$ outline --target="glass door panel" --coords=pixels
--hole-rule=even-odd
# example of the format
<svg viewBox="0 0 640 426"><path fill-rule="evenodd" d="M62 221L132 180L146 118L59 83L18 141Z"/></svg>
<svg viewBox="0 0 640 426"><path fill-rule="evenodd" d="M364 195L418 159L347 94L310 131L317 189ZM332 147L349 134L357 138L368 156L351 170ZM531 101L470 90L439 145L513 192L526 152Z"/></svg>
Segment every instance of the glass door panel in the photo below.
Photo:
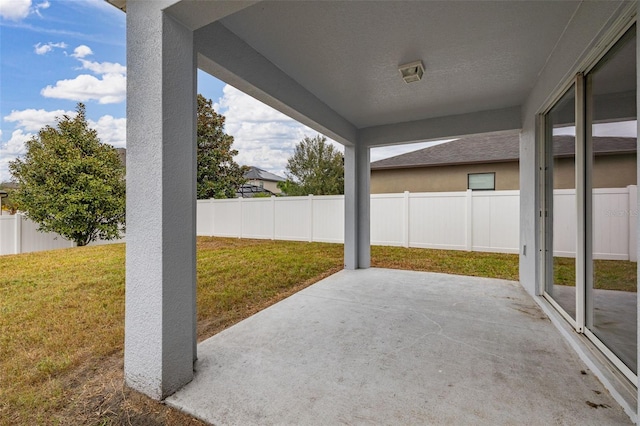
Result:
<svg viewBox="0 0 640 426"><path fill-rule="evenodd" d="M592 231L586 233L586 328L635 374L637 374L637 260L631 261L629 255L636 243L631 223L637 219L637 206L629 202L635 198L628 193L636 191L637 132L636 113L636 35L634 26L626 33L586 77L587 90L586 129L586 229Z"/></svg>
<svg viewBox="0 0 640 426"><path fill-rule="evenodd" d="M575 322L576 314L576 270L575 266L577 219L576 204L575 157L575 86L572 86L553 107L545 117L546 136L545 157L545 229L546 272L545 289L547 295Z"/></svg>

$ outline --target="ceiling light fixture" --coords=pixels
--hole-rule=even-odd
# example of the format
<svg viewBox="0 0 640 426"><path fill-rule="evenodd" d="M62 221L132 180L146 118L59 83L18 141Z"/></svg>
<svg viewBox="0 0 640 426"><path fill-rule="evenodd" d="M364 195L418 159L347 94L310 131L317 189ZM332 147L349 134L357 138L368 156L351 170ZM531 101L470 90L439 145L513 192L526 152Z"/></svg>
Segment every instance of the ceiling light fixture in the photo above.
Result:
<svg viewBox="0 0 640 426"><path fill-rule="evenodd" d="M418 60L410 63L399 66L399 70L405 83L410 83L420 81L424 73L424 67L422 61Z"/></svg>

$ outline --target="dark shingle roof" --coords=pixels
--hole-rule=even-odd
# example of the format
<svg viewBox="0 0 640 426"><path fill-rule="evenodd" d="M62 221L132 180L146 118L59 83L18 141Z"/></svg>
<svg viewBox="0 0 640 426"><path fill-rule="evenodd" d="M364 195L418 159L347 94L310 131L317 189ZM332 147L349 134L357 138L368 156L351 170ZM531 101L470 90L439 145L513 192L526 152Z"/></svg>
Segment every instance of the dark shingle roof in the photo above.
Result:
<svg viewBox="0 0 640 426"><path fill-rule="evenodd" d="M381 160L371 163L371 169L385 169L419 167L440 166L463 164L506 162L519 161L519 134L507 134L505 135L482 135L464 138ZM624 137L594 137L594 151L600 155L622 153L636 153L636 138ZM558 157L571 156L574 151L575 143L574 136L554 136L554 155Z"/></svg>
<svg viewBox="0 0 640 426"><path fill-rule="evenodd" d="M636 153L636 138L628 137L593 137L593 150L596 155L618 154L627 153ZM570 157L574 155L575 149L575 138L572 136L554 136L554 156L559 157Z"/></svg>
<svg viewBox="0 0 640 426"><path fill-rule="evenodd" d="M275 182L285 181L286 179L274 174L253 166L250 166L249 171L244 174L244 178L254 180L272 181Z"/></svg>

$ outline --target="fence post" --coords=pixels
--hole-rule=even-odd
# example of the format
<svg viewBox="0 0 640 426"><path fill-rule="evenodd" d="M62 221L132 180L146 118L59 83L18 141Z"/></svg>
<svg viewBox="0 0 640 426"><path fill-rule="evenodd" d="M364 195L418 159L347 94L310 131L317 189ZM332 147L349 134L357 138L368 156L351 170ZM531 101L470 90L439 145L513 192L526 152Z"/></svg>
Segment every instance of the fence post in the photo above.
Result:
<svg viewBox="0 0 640 426"><path fill-rule="evenodd" d="M276 197L273 195L270 197L271 199L272 218L271 225L272 229L271 230L271 239L275 241L276 216L275 203Z"/></svg>
<svg viewBox="0 0 640 426"><path fill-rule="evenodd" d="M308 196L309 204L309 213L310 217L309 226L309 242L313 242L313 223L314 219L313 210L313 194L309 194Z"/></svg>
<svg viewBox="0 0 640 426"><path fill-rule="evenodd" d="M243 197L239 197L238 199L240 212L239 213L239 236L238 238L242 239L243 237Z"/></svg>
<svg viewBox="0 0 640 426"><path fill-rule="evenodd" d="M629 260L636 263L638 259L638 237L637 233L639 216L638 213L638 190L637 185L627 185L628 193L628 200L629 210L628 214L629 226L629 246L628 250L629 256Z"/></svg>
<svg viewBox="0 0 640 426"><path fill-rule="evenodd" d="M410 191L404 191L403 204L403 245L406 249L410 246L410 232L409 228L410 224Z"/></svg>
<svg viewBox="0 0 640 426"><path fill-rule="evenodd" d="M471 189L467 189L466 192L466 251L473 251L473 193Z"/></svg>
<svg viewBox="0 0 640 426"><path fill-rule="evenodd" d="M211 236L215 236L215 226L216 206L215 199L211 198L209 200L211 216L211 225L210 223L211 229Z"/></svg>
<svg viewBox="0 0 640 426"><path fill-rule="evenodd" d="M15 239L14 254L21 254L22 250L22 215L16 212L15 217Z"/></svg>

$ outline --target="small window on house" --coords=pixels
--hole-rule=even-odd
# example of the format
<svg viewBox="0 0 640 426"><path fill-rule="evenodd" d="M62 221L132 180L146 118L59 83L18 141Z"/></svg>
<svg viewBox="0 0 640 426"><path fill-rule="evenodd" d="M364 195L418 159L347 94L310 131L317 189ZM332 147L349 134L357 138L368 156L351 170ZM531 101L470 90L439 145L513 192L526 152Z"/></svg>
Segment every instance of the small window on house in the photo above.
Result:
<svg viewBox="0 0 640 426"><path fill-rule="evenodd" d="M489 173L472 173L468 174L468 189L475 190L495 190L495 172Z"/></svg>

